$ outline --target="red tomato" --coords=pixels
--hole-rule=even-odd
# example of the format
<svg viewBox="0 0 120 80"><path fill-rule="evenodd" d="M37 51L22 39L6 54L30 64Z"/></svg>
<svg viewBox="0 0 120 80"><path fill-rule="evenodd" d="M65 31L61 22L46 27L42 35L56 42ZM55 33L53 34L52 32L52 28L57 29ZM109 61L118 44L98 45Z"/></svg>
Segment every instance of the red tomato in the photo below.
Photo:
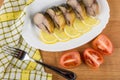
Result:
<svg viewBox="0 0 120 80"><path fill-rule="evenodd" d="M102 34L100 35L94 40L92 44L94 48L94 49L98 50L101 54L108 55L112 54L113 50L113 46L111 42L108 38L108 37Z"/></svg>
<svg viewBox="0 0 120 80"><path fill-rule="evenodd" d="M80 55L78 51L66 51L68 52L64 52L61 57L60 60L60 65L64 67L65 68L73 68L80 65L81 61Z"/></svg>
<svg viewBox="0 0 120 80"><path fill-rule="evenodd" d="M97 51L91 48L87 48L84 52L83 56L84 56L85 63L89 65L90 67L94 68L98 68L100 65L101 64L103 63L103 56Z"/></svg>

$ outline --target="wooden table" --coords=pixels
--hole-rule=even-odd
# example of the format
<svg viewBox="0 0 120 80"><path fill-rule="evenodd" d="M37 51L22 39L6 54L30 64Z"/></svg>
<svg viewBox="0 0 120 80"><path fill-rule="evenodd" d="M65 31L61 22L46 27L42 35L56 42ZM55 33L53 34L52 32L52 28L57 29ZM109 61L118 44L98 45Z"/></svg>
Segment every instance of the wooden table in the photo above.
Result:
<svg viewBox="0 0 120 80"><path fill-rule="evenodd" d="M87 66L83 63L78 67L73 69L68 69L76 73L77 75L77 79L75 80L120 80L120 9L119 9L120 7L119 2L120 4L120 0L108 0L108 2L110 6L111 11L110 13L111 15L110 20L108 24L102 33L106 34L110 39L113 43L114 47L114 51L112 56L105 56L104 58L104 62L100 67L99 69L95 70L92 69ZM61 54L61 52L55 52L57 53L49 52L42 51L42 56L44 61L49 64L60 67L59 63L58 65L59 57ZM52 73L53 73L53 80L66 80L53 72L53 71L46 69L47 72ZM88 43L78 48L75 48L80 51L81 55L83 51L86 48L90 47L91 43L91 42ZM0 4L1 4L3 0L0 0Z"/></svg>

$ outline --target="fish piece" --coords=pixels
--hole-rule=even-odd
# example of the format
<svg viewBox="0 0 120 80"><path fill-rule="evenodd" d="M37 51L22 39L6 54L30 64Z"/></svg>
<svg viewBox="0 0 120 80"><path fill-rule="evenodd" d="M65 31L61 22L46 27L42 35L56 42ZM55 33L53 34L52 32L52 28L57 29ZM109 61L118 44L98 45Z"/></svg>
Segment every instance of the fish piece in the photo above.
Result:
<svg viewBox="0 0 120 80"><path fill-rule="evenodd" d="M76 16L71 6L67 4L63 4L59 6L60 9L63 13L66 20L66 22L69 26L73 25L74 19L75 21Z"/></svg>
<svg viewBox="0 0 120 80"><path fill-rule="evenodd" d="M67 0L67 4L69 4L74 10L76 14L79 19L83 20L86 15L84 11L85 11L85 8L83 4L82 0Z"/></svg>
<svg viewBox="0 0 120 80"><path fill-rule="evenodd" d="M95 15L99 14L99 6L97 1L95 0L82 0L86 8L87 14L91 16L97 16Z"/></svg>
<svg viewBox="0 0 120 80"><path fill-rule="evenodd" d="M93 4L95 0L82 0L85 6L89 7Z"/></svg>
<svg viewBox="0 0 120 80"><path fill-rule="evenodd" d="M47 9L46 13L48 13L51 17L54 22L55 26L56 27L60 29L61 30L63 30L66 24L65 18L62 12L59 8L54 6L54 7Z"/></svg>
<svg viewBox="0 0 120 80"><path fill-rule="evenodd" d="M52 20L48 14L46 13L44 14L40 13L36 13L34 16L33 20L34 22L37 26L39 28L44 31L49 32L47 33L52 33L54 29L54 24Z"/></svg>

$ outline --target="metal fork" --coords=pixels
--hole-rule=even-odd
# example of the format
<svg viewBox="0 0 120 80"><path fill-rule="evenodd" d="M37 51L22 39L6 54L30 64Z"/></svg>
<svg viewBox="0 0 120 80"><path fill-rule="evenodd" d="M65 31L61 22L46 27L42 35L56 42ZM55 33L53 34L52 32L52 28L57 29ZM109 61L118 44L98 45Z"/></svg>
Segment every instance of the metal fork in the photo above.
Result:
<svg viewBox="0 0 120 80"><path fill-rule="evenodd" d="M34 61L39 64L41 64L41 65L50 69L57 73L68 80L75 80L76 78L76 74L71 71L63 69L53 66L47 64L39 61L38 60L34 60L29 57L27 53L28 52L26 52L23 50L16 48L14 48L9 46L5 46L1 48L3 49L1 50L4 50L4 52L17 58L20 60L30 60Z"/></svg>

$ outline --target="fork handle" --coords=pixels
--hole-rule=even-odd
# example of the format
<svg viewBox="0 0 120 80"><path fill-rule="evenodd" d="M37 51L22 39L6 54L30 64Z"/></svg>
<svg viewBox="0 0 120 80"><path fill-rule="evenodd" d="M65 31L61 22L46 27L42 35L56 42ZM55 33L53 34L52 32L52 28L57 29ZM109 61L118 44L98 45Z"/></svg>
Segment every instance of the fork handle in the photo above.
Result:
<svg viewBox="0 0 120 80"><path fill-rule="evenodd" d="M43 65L43 66L48 68L59 74L68 80L75 80L76 78L76 74L71 71L63 69L53 66L49 65L39 61L35 60L36 63Z"/></svg>

